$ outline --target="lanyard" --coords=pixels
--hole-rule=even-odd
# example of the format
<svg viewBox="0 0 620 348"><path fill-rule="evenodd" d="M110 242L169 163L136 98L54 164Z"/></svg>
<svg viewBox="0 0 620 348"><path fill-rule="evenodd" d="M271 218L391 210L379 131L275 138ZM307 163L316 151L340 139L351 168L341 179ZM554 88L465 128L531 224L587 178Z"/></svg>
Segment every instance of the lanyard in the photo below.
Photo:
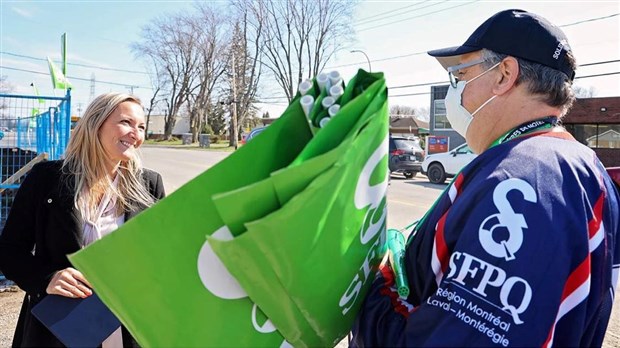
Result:
<svg viewBox="0 0 620 348"><path fill-rule="evenodd" d="M548 116L543 118L531 121L526 122L509 131L503 135L493 142L489 148L503 143L509 141L518 137L532 132L541 130L551 128L556 126L558 122L558 118L555 116Z"/></svg>
<svg viewBox="0 0 620 348"><path fill-rule="evenodd" d="M489 148L489 149L495 146L535 131L552 128L556 126L558 122L558 118L555 116L548 116L543 118L526 122L509 131L494 141ZM412 227L414 228L407 242L407 246L418 231L419 227L424 223L430 213L435 207L439 201L450 188L451 187L463 168L454 176L454 178L435 201L431 207L426 212L422 218L415 221L410 224L400 231L407 230Z"/></svg>

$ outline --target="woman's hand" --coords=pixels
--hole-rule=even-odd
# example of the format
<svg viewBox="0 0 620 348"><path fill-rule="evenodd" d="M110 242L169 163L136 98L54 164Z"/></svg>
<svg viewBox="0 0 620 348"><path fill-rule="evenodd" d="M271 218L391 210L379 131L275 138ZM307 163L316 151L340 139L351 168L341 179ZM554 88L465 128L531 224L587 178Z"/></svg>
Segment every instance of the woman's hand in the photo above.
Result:
<svg viewBox="0 0 620 348"><path fill-rule="evenodd" d="M69 267L55 273L45 291L49 294L53 294L73 298L85 298L92 295L92 287L81 273L76 269Z"/></svg>

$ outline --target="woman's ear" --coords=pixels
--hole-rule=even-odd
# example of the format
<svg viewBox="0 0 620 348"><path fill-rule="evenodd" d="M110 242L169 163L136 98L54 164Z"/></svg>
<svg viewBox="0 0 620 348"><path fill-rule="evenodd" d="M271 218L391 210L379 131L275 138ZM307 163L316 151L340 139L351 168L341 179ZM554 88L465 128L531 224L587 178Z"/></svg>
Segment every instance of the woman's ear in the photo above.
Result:
<svg viewBox="0 0 620 348"><path fill-rule="evenodd" d="M493 93L497 95L502 95L512 89L516 84L517 78L519 74L519 65L517 59L511 56L507 57L499 64L498 69L501 75L499 79L497 80L493 89Z"/></svg>

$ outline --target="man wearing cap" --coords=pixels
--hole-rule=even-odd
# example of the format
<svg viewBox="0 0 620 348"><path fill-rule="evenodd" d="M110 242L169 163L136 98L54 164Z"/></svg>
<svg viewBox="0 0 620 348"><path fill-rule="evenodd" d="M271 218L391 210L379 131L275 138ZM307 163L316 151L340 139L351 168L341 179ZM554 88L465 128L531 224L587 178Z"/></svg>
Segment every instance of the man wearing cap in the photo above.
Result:
<svg viewBox="0 0 620 348"><path fill-rule="evenodd" d="M620 261L620 196L594 152L578 142L558 124L573 102L572 82L576 65L566 38L561 30L540 16L520 10L508 10L497 13L486 21L460 46L428 52L449 72L450 85L445 102L448 120L479 156L461 171L410 234L403 263L410 293L407 298L399 297L390 264L381 267L369 291L353 328L352 346L601 346L611 311Z"/></svg>

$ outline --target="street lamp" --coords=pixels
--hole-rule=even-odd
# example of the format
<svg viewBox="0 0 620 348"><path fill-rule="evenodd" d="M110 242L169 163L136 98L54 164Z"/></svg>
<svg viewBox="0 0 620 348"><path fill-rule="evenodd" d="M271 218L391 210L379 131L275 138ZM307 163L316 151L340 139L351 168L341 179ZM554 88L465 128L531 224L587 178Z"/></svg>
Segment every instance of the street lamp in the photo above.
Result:
<svg viewBox="0 0 620 348"><path fill-rule="evenodd" d="M360 50L351 50L350 53L354 53L357 52L362 53L365 57L367 61L369 68L369 72L371 72L371 65L370 60L368 56L364 51Z"/></svg>

